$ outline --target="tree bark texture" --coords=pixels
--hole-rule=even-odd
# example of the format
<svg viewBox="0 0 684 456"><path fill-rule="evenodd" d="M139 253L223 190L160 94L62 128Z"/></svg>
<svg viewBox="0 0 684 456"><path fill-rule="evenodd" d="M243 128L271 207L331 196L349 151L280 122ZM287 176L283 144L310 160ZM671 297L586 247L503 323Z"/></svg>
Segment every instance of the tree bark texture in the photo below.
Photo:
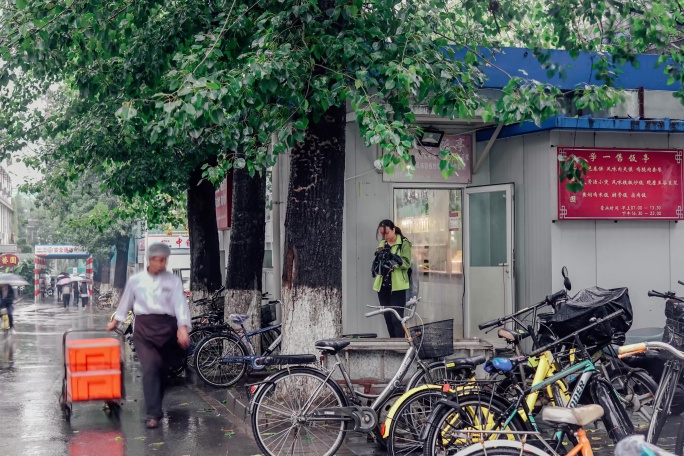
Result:
<svg viewBox="0 0 684 456"><path fill-rule="evenodd" d="M260 327L260 311L265 235L265 203L266 181L265 174L251 177L246 169L235 169L233 178L231 230L226 281L227 297L225 308L226 317L231 313L248 314L252 317L248 327L255 329Z"/></svg>
<svg viewBox="0 0 684 456"><path fill-rule="evenodd" d="M207 295L219 289L222 281L220 260L218 230L217 225L215 203L215 188L209 181L202 179L202 169L199 165L191 174L189 181L188 197L187 206L191 261L190 270L190 287L193 299ZM197 311L191 305L191 312Z"/></svg>
<svg viewBox="0 0 684 456"><path fill-rule="evenodd" d="M310 125L306 133L304 143L297 146L292 152L286 216L283 276L283 353L311 353L316 340L338 336L341 330L342 308L342 235L344 192L345 141L345 110L344 106L330 108L322 117L319 123Z"/></svg>
<svg viewBox="0 0 684 456"><path fill-rule="evenodd" d="M127 279L128 259L128 255L130 240L131 239L127 236L119 234L115 239L115 244L116 254L114 275L112 295L112 301L114 305L118 305L119 299L125 287Z"/></svg>

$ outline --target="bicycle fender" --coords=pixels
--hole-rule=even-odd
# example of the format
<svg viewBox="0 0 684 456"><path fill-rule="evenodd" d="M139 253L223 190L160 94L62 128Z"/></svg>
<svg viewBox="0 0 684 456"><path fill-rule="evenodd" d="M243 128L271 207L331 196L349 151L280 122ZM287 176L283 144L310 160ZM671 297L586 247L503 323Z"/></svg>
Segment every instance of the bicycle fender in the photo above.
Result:
<svg viewBox="0 0 684 456"><path fill-rule="evenodd" d="M389 430L392 422L397 411L402 404L406 402L412 395L425 390L441 390L443 386L435 385L422 385L422 386L414 388L406 392L397 399L392 406L389 411L386 419L382 428L382 437L386 439L389 435Z"/></svg>
<svg viewBox="0 0 684 456"><path fill-rule="evenodd" d="M522 454L538 456L548 456L548 453L530 444L524 445L521 441L498 440L491 440L483 443L481 442L473 444L457 452L459 456L469 456L473 454L482 454L483 448L487 449L508 448L514 449Z"/></svg>

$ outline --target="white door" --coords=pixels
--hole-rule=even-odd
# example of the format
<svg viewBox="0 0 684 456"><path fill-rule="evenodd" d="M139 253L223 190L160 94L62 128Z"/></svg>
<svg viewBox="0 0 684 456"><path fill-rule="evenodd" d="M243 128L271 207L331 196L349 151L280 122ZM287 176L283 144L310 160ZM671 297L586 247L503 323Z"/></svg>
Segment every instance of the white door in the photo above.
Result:
<svg viewBox="0 0 684 456"><path fill-rule="evenodd" d="M465 291L464 333L466 337L477 337L501 346L495 330L488 334L478 329L478 324L512 313L514 306L514 201L514 184L503 184L487 186L466 188L464 201Z"/></svg>

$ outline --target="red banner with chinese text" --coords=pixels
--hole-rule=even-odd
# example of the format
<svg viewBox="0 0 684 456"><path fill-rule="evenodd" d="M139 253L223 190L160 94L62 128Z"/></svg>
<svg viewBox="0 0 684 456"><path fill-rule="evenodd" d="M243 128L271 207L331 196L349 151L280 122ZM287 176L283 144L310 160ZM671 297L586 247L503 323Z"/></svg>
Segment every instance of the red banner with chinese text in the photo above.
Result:
<svg viewBox="0 0 684 456"><path fill-rule="evenodd" d="M558 182L558 220L677 220L684 219L684 188L682 184L683 176L683 150L630 149L558 147L558 155L562 158L572 155L585 159L589 166L583 190L577 193L570 192L565 186L566 182Z"/></svg>

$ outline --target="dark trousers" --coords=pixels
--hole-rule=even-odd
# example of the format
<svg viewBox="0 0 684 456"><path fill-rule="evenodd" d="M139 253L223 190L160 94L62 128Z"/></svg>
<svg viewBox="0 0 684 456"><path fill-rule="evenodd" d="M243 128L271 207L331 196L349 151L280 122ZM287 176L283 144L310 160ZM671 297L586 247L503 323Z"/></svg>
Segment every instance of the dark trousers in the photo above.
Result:
<svg viewBox="0 0 684 456"><path fill-rule="evenodd" d="M135 319L133 338L137 355L142 368L143 393L145 401L147 419L161 419L163 415L162 410L162 403L164 392L164 382L172 361L182 350L177 341L177 318L167 315L137 315Z"/></svg>
<svg viewBox="0 0 684 456"><path fill-rule="evenodd" d="M405 307L407 294L406 290L397 291L391 292L391 285L386 286L382 286L378 294L380 305L386 307L393 307L403 318ZM385 312L384 315L390 338L401 338L405 336L403 328L400 322L393 313Z"/></svg>
<svg viewBox="0 0 684 456"><path fill-rule="evenodd" d="M86 297L81 297L82 305L82 307L86 307L87 303L88 305L88 299L90 298Z"/></svg>
<svg viewBox="0 0 684 456"><path fill-rule="evenodd" d="M62 295L63 299L64 305L65 308L69 306L70 296L70 294L63 293Z"/></svg>

